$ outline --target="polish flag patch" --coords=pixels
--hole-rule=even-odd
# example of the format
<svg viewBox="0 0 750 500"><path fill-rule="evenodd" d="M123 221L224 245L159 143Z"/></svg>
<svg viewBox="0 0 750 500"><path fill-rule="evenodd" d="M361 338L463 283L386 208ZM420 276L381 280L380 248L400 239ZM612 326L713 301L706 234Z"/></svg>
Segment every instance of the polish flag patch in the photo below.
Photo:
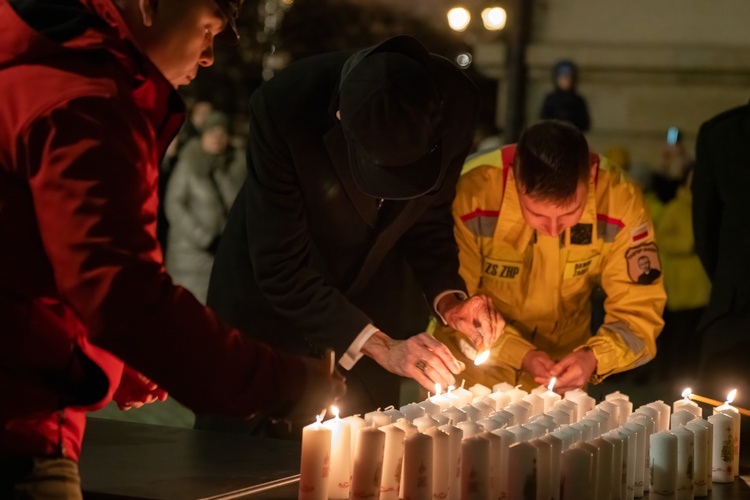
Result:
<svg viewBox="0 0 750 500"><path fill-rule="evenodd" d="M644 240L650 236L649 223L643 223L643 224L631 230L631 236L632 242L638 242Z"/></svg>

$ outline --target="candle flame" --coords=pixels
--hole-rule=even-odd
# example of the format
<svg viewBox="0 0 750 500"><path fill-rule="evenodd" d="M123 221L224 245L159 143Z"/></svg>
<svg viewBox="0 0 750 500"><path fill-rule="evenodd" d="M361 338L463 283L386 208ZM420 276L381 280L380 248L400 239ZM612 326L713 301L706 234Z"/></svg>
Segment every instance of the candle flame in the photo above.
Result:
<svg viewBox="0 0 750 500"><path fill-rule="evenodd" d="M727 395L726 402L727 404L732 403L736 396L737 391L738 390L734 389Z"/></svg>
<svg viewBox="0 0 750 500"><path fill-rule="evenodd" d="M552 391L554 386L556 382L556 377L552 377L549 384L548 383L547 389L550 391Z"/></svg>
<svg viewBox="0 0 750 500"><path fill-rule="evenodd" d="M474 365L478 366L486 362L490 355L490 351L488 350L484 350L477 355L474 360Z"/></svg>
<svg viewBox="0 0 750 500"><path fill-rule="evenodd" d="M337 406L333 405L329 408L331 408L331 411L335 419L339 417L339 410Z"/></svg>
<svg viewBox="0 0 750 500"><path fill-rule="evenodd" d="M442 392L442 388L440 384L436 382L435 386L435 390L436 396L440 396Z"/></svg>
<svg viewBox="0 0 750 500"><path fill-rule="evenodd" d="M682 393L682 397L686 398L690 398L691 394L692 396L692 392L691 388L686 388Z"/></svg>

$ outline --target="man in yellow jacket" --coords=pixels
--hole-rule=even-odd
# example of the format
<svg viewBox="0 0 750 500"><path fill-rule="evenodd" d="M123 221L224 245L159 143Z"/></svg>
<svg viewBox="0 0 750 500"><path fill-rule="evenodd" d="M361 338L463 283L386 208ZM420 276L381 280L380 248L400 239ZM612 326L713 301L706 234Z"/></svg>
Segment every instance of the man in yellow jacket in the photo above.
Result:
<svg viewBox="0 0 750 500"><path fill-rule="evenodd" d="M492 347L489 361L478 367L467 361L466 382L490 385L503 381L531 388L557 377L555 390L561 393L647 363L656 354L655 340L664 325L661 318L666 298L661 276L661 268L652 224L639 189L626 178L622 171L597 154L590 154L585 138L577 129L563 122L549 120L526 129L518 144L475 156L466 163L454 203L455 233L459 248L460 272L471 295L478 293L489 295L507 322L504 336ZM607 294L604 323L592 337L590 294L598 280ZM440 330L435 334L448 345L461 360L469 361L476 355L470 343L450 330Z"/></svg>

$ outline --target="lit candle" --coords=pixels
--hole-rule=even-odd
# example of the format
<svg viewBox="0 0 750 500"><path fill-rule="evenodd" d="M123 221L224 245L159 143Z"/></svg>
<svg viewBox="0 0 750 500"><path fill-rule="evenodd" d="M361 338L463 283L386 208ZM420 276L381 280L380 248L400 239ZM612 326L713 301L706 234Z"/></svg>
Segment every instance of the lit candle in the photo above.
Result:
<svg viewBox="0 0 750 500"><path fill-rule="evenodd" d="M677 412L673 413L670 418L670 430L685 426L689 422L699 417L690 412L685 410L678 410Z"/></svg>
<svg viewBox="0 0 750 500"><path fill-rule="evenodd" d="M503 409L510 404L510 396L504 393L497 392L493 392L483 400L487 402L492 401L494 405L494 410L498 411Z"/></svg>
<svg viewBox="0 0 750 500"><path fill-rule="evenodd" d="M468 417L465 411L464 411L459 408L452 407L442 411L442 415L448 417L453 425L455 425L460 422L467 421Z"/></svg>
<svg viewBox="0 0 750 500"><path fill-rule="evenodd" d="M471 403L474 397L471 392L464 388L465 380L463 379L461 387L455 388L450 385L448 393L458 398L456 406L461 407L465 406Z"/></svg>
<svg viewBox="0 0 750 500"><path fill-rule="evenodd" d="M449 462L450 438L445 432L436 427L428 428L425 433L432 437L433 441L433 454L432 491L433 497L439 499L448 498L450 485L449 470L450 466Z"/></svg>
<svg viewBox="0 0 750 500"><path fill-rule="evenodd" d="M544 401L544 411L547 412L553 407L554 403L561 400L561 396L553 391L554 386L557 378L553 377L547 387L547 390L539 395Z"/></svg>
<svg viewBox="0 0 750 500"><path fill-rule="evenodd" d="M461 480L461 496L462 500L485 500L490 498L490 441L480 435L464 438L462 445Z"/></svg>
<svg viewBox="0 0 750 500"><path fill-rule="evenodd" d="M366 426L365 420L358 415L353 415L343 418L342 420L348 423L350 428L350 436L351 450L350 457L354 457L356 450L356 441L358 437L360 429Z"/></svg>
<svg viewBox="0 0 750 500"><path fill-rule="evenodd" d="M707 428L698 422L694 420L687 423L685 428L694 433L694 457L693 474L694 496L699 497L704 497L708 495L707 484L707 477L710 464L708 460L708 445L709 445Z"/></svg>
<svg viewBox="0 0 750 500"><path fill-rule="evenodd" d="M694 433L685 427L679 427L670 431L678 438L677 465L677 500L692 500L694 496L693 474L694 454Z"/></svg>
<svg viewBox="0 0 750 500"><path fill-rule="evenodd" d="M655 409L659 412L659 420L658 424L659 428L659 431L665 431L669 429L670 419L671 407L660 400L658 400L646 405Z"/></svg>
<svg viewBox="0 0 750 500"><path fill-rule="evenodd" d="M385 435L383 461L383 467L380 486L380 500L399 500L399 493L404 449L405 431L393 424L380 428Z"/></svg>
<svg viewBox="0 0 750 500"><path fill-rule="evenodd" d="M594 458L593 454L589 449L583 448L575 448L565 451L562 455L562 470L561 474L562 486L562 498L567 499L588 499L593 498L592 485L594 482L593 469Z"/></svg>
<svg viewBox="0 0 750 500"><path fill-rule="evenodd" d="M359 430L356 452L354 457L351 490L351 499L379 497L380 490L386 433L375 427L365 427Z"/></svg>
<svg viewBox="0 0 750 500"><path fill-rule="evenodd" d="M614 444L606 440L602 436L593 440L591 443L599 449L599 458L597 474L598 479L597 496L597 500L611 500L611 493L616 489L613 483L614 451Z"/></svg>
<svg viewBox="0 0 750 500"><path fill-rule="evenodd" d="M734 481L735 472L733 467L734 455L734 426L732 417L722 412L708 416L708 421L713 424L712 469L712 482L721 483L728 483Z"/></svg>
<svg viewBox="0 0 750 500"><path fill-rule="evenodd" d="M512 444L509 449L508 474L508 500L525 500L529 498L528 491L534 491L537 482L537 448L530 443L524 442Z"/></svg>
<svg viewBox="0 0 750 500"><path fill-rule="evenodd" d="M411 403L400 407L399 411L405 415L406 420L412 423L414 419L424 416L426 414L425 409L415 403Z"/></svg>
<svg viewBox="0 0 750 500"><path fill-rule="evenodd" d="M700 418L702 417L702 408L689 398L692 393L691 388L686 388L682 393L683 399L675 401L673 404L673 414L681 410L688 411L693 414Z"/></svg>
<svg viewBox="0 0 750 500"><path fill-rule="evenodd" d="M544 400L537 395L533 394L528 394L522 398L522 401L529 403L532 407L531 411L531 415L540 414L544 412Z"/></svg>
<svg viewBox="0 0 750 500"><path fill-rule="evenodd" d="M448 472L449 482L449 493L448 498L452 500L460 500L461 486L460 488L461 470L461 449L463 437L463 431L459 428L453 425L440 426L439 430L447 434L449 438L449 448L447 456L444 458L449 464Z"/></svg>
<svg viewBox="0 0 750 500"><path fill-rule="evenodd" d="M731 405L737 393L736 388L728 394L725 404L714 409L714 413L724 413L730 416L733 421L733 456L732 469L735 476L739 476L739 463L741 418L738 409Z"/></svg>
<svg viewBox="0 0 750 500"><path fill-rule="evenodd" d="M351 437L350 424L339 417L339 411L336 406L332 406L331 409L334 418L322 423L322 425L331 430L330 469L328 493L328 497L335 500L344 499L348 499L350 495L351 465L350 459L351 445Z"/></svg>
<svg viewBox="0 0 750 500"><path fill-rule="evenodd" d="M378 408L378 410L366 413L364 417L366 425L369 426L378 428L387 425L391 424L391 417L382 412Z"/></svg>
<svg viewBox="0 0 750 500"><path fill-rule="evenodd" d="M305 500L326 500L328 496L329 479L330 469L331 430L321 424L321 417L319 416L316 422L303 428L302 437L302 447L300 469L300 481L298 498Z"/></svg>
<svg viewBox="0 0 750 500"><path fill-rule="evenodd" d="M403 498L417 500L432 500L433 466L433 438L427 434L417 433L406 437L405 441L404 464L404 483Z"/></svg>
<svg viewBox="0 0 750 500"><path fill-rule="evenodd" d="M442 411L453 406L453 399L446 397L442 392L442 388L440 384L435 384L435 395L428 399L433 403L438 405L441 411Z"/></svg>
<svg viewBox="0 0 750 500"><path fill-rule="evenodd" d="M677 480L678 444L678 437L668 431L660 431L650 435L650 453L651 457L650 474L650 492L662 499L676 500Z"/></svg>
<svg viewBox="0 0 750 500"><path fill-rule="evenodd" d="M648 439L646 427L637 421L631 421L626 422L623 427L635 433L635 463L633 464L634 470L634 496L639 498L644 495L645 468L644 464L648 463L646 457L646 451Z"/></svg>

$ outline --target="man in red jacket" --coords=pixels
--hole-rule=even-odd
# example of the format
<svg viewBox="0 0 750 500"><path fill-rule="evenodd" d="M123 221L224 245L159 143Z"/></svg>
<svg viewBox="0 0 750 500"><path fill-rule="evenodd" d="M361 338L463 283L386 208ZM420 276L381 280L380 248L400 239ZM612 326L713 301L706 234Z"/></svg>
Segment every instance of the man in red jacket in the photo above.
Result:
<svg viewBox="0 0 750 500"><path fill-rule="evenodd" d="M114 396L123 407L165 396L164 390L195 411L240 417L261 413L277 417L306 417L318 412L344 390L343 383L319 362L283 355L225 326L185 290L173 285L163 266L156 235L158 161L183 121L183 106L174 88L190 83L200 66L212 65L214 37L236 38L235 18L242 0L0 0L0 97L0 397L0 497L38 497L51 491L53 497L76 498L81 496L77 465L87 411L104 407Z"/></svg>

